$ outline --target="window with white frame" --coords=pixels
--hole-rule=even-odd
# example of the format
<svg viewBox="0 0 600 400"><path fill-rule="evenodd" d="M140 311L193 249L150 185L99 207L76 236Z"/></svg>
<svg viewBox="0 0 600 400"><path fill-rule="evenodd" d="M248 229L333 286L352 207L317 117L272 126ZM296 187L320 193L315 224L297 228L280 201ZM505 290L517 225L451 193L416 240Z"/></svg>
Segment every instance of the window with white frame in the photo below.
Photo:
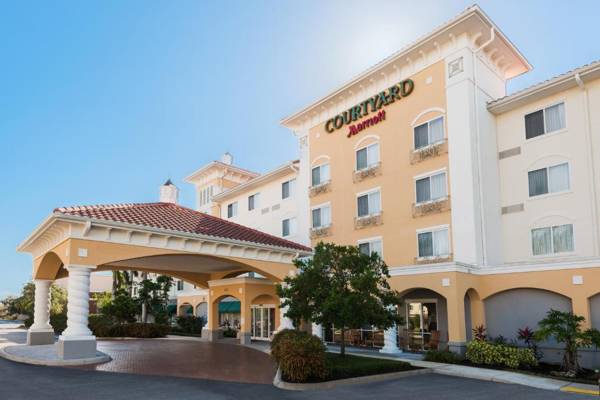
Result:
<svg viewBox="0 0 600 400"><path fill-rule="evenodd" d="M327 227L331 224L331 208L329 204L314 207L311 212L312 216L312 228L317 229Z"/></svg>
<svg viewBox="0 0 600 400"><path fill-rule="evenodd" d="M318 186L325 183L330 180L329 164L323 164L312 168L311 183L312 186Z"/></svg>
<svg viewBox="0 0 600 400"><path fill-rule="evenodd" d="M418 245L418 258L440 258L449 256L450 252L449 239L449 232L448 227L442 227L440 228L421 231L417 233Z"/></svg>
<svg viewBox="0 0 600 400"><path fill-rule="evenodd" d="M566 191L570 189L569 166L567 162L560 164L535 170L528 172L529 194L530 197L551 193Z"/></svg>
<svg viewBox="0 0 600 400"><path fill-rule="evenodd" d="M292 196L294 192L295 184L295 178L290 180L282 183L282 199L286 199Z"/></svg>
<svg viewBox="0 0 600 400"><path fill-rule="evenodd" d="M444 117L439 117L437 118L415 127L414 130L414 142L415 150L440 142L444 140Z"/></svg>
<svg viewBox="0 0 600 400"><path fill-rule="evenodd" d="M548 227L531 229L532 251L534 256L574 252L573 224L567 224Z"/></svg>
<svg viewBox="0 0 600 400"><path fill-rule="evenodd" d="M359 218L379 214L381 211L381 197L379 189L357 196L357 214Z"/></svg>
<svg viewBox="0 0 600 400"><path fill-rule="evenodd" d="M367 255L371 255L373 253L377 253L381 257L383 257L382 246L382 241L380 237L376 239L362 240L358 242L358 245L360 252Z"/></svg>
<svg viewBox="0 0 600 400"><path fill-rule="evenodd" d="M415 181L416 189L416 202L417 204L440 200L447 198L447 184L446 173L445 171L439 172L426 177L420 178Z"/></svg>
<svg viewBox="0 0 600 400"><path fill-rule="evenodd" d="M248 197L248 210L251 211L261 206L259 204L260 194L258 193L256 193Z"/></svg>
<svg viewBox="0 0 600 400"><path fill-rule="evenodd" d="M566 125L565 116L565 110L564 103L559 103L525 115L525 119L526 139L529 139L559 130L564 129Z"/></svg>
<svg viewBox="0 0 600 400"><path fill-rule="evenodd" d="M283 220L282 221L282 237L286 237L295 235L296 229L296 218L288 218Z"/></svg>
<svg viewBox="0 0 600 400"><path fill-rule="evenodd" d="M379 163L380 159L379 152L379 143L374 143L356 151L356 170L359 171L363 170L368 169L375 166Z"/></svg>
<svg viewBox="0 0 600 400"><path fill-rule="evenodd" d="M238 205L237 201L229 204L228 203L227 210L227 217L230 218L237 216L238 210Z"/></svg>

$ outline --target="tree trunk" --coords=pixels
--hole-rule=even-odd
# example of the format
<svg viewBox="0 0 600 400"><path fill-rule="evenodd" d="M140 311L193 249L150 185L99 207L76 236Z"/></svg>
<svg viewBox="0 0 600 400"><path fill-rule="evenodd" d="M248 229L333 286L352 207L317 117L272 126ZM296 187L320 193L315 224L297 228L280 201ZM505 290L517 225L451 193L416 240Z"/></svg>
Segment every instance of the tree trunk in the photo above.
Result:
<svg viewBox="0 0 600 400"><path fill-rule="evenodd" d="M345 356L345 328L341 328L341 341L340 350L340 354L342 357Z"/></svg>

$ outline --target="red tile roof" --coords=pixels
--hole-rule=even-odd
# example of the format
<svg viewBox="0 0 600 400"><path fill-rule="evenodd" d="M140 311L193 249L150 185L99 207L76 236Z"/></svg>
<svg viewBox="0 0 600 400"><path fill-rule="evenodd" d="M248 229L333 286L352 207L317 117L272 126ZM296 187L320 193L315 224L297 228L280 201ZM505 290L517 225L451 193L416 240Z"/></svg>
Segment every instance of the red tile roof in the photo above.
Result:
<svg viewBox="0 0 600 400"><path fill-rule="evenodd" d="M282 247L302 251L311 251L310 248L266 233L213 216L171 203L132 203L128 204L119 204L65 207L55 208L54 213L111 221L172 231L210 236L271 246Z"/></svg>

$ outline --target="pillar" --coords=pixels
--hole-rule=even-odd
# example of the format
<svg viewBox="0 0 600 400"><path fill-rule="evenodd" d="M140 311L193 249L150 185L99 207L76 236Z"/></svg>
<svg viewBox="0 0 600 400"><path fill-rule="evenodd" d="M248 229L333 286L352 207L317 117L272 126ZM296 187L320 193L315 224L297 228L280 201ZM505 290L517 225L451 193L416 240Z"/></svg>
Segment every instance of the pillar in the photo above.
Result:
<svg viewBox="0 0 600 400"><path fill-rule="evenodd" d="M312 324L312 334L322 340L323 340L323 331L322 326L321 324L313 323Z"/></svg>
<svg viewBox="0 0 600 400"><path fill-rule="evenodd" d="M27 345L37 345L50 344L54 343L54 331L49 321L50 317L50 287L52 283L52 280L35 279L34 282L35 288L34 311L34 320L32 325L29 329L27 335Z"/></svg>
<svg viewBox="0 0 600 400"><path fill-rule="evenodd" d="M277 331L281 331L285 329L294 329L293 321L284 315L287 313L288 308L287 306L285 307L280 305L279 309L280 311L280 325Z"/></svg>
<svg viewBox="0 0 600 400"><path fill-rule="evenodd" d="M453 292L447 296L448 330L448 346L450 351L463 355L466 350L466 335L465 318L464 295L460 296L455 292Z"/></svg>
<svg viewBox="0 0 600 400"><path fill-rule="evenodd" d="M391 354L395 354L402 353L402 350L398 348L397 341L398 334L397 331L397 326L394 322L393 326L392 326L384 331L384 347L380 349L380 353ZM397 306L393 306L388 309L392 310L396 310Z"/></svg>
<svg viewBox="0 0 600 400"><path fill-rule="evenodd" d="M202 329L201 337L205 340L210 341L215 341L222 338L222 332L219 328L219 322L218 320L219 316L218 307L219 303L219 299L213 300L213 296L209 295L207 300L208 304L207 309L207 323Z"/></svg>
<svg viewBox="0 0 600 400"><path fill-rule="evenodd" d="M583 329L588 329L592 327L591 312L589 298L582 293L579 293L571 298L572 304L572 309L574 314L585 318L585 321L581 325Z"/></svg>
<svg viewBox="0 0 600 400"><path fill-rule="evenodd" d="M240 344L244 345L251 343L251 323L252 325L251 316L251 306L247 296L245 288L244 288L242 297L240 300L241 305L240 310L240 327L239 336Z"/></svg>
<svg viewBox="0 0 600 400"><path fill-rule="evenodd" d="M67 319L67 327L59 338L57 345L57 351L60 359L72 359L91 358L96 356L96 339L88 327L89 305L90 275L95 266L70 265L65 268L69 271L68 282Z"/></svg>

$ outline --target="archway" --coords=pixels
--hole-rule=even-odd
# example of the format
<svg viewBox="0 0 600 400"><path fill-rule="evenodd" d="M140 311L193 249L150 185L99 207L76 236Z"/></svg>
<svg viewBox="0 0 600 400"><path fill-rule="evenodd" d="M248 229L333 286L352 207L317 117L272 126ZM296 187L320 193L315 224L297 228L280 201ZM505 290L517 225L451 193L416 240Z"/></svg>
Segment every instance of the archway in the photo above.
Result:
<svg viewBox="0 0 600 400"><path fill-rule="evenodd" d="M251 340L270 340L280 323L279 313L277 312L279 300L275 296L263 294L254 298L251 303L251 311L250 315L251 319Z"/></svg>
<svg viewBox="0 0 600 400"><path fill-rule="evenodd" d="M419 351L431 349L445 349L448 345L448 314L446 297L432 290L424 288L412 288L404 291L401 295L401 301L398 308L400 314L404 320L403 326L399 328L399 344L401 348L408 350L414 350Z"/></svg>
<svg viewBox="0 0 600 400"><path fill-rule="evenodd" d="M208 303L206 302L202 302L198 304L197 303L196 310L196 314L195 312L196 317L204 319L203 320L203 325L206 325L208 317Z"/></svg>
<svg viewBox="0 0 600 400"><path fill-rule="evenodd" d="M589 298L590 315L591 323L591 327L596 329L600 329L600 293L599 293Z"/></svg>
<svg viewBox="0 0 600 400"><path fill-rule="evenodd" d="M194 310L191 304L187 303L184 303L180 305L178 309L178 316L193 316L194 314Z"/></svg>
<svg viewBox="0 0 600 400"><path fill-rule="evenodd" d="M468 341L472 340L473 334L473 329L479 326L485 326L485 311L483 303L477 291L471 288L472 289L467 290L464 297L465 323L466 340Z"/></svg>

